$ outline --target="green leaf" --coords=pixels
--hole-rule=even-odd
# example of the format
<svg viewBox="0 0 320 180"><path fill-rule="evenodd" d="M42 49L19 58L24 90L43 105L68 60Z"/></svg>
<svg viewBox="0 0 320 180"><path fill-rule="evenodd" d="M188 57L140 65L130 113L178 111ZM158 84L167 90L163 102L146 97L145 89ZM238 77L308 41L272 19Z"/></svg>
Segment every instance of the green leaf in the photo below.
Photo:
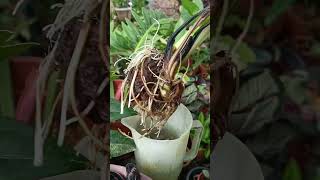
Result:
<svg viewBox="0 0 320 180"><path fill-rule="evenodd" d="M146 26L153 24L152 21L153 21L151 17L150 13L147 9L143 8L142 11L142 12Z"/></svg>
<svg viewBox="0 0 320 180"><path fill-rule="evenodd" d="M28 126L21 123L16 122L14 119L9 119L1 117L0 120L0 159L30 159L30 161L33 157L33 132L32 128Z"/></svg>
<svg viewBox="0 0 320 180"><path fill-rule="evenodd" d="M110 120L111 122L114 121L127 117L131 116L136 115L136 112L133 110L126 107L125 106L123 114L120 114L121 108L121 103L118 101L112 98L110 100Z"/></svg>
<svg viewBox="0 0 320 180"><path fill-rule="evenodd" d="M167 38L172 32L172 24L173 18L167 18L163 13L156 11L149 10L143 7L142 11L142 15L139 15L136 11L132 11L133 18L137 22L133 23L128 20L122 22L120 27L116 27L111 33L110 43L111 45L111 56L120 55L126 57L130 56L135 50L143 45L146 41L151 39L155 34L158 27L156 20L160 23L160 28L158 33L155 38L153 43L155 47L160 47L163 42L159 41ZM114 27L114 21L113 23L112 27Z"/></svg>
<svg viewBox="0 0 320 180"><path fill-rule="evenodd" d="M185 8L189 13L189 14L193 15L197 12L199 11L199 7L193 2L190 0L183 0L181 1L183 8Z"/></svg>
<svg viewBox="0 0 320 180"><path fill-rule="evenodd" d="M36 43L20 43L16 44L4 45L0 46L0 60L6 59L10 57L18 55L24 52L30 48L36 45L39 45Z"/></svg>
<svg viewBox="0 0 320 180"><path fill-rule="evenodd" d="M15 33L7 30L0 30L0 44L1 46L7 44L9 42L10 38L10 36L11 38L14 34Z"/></svg>
<svg viewBox="0 0 320 180"><path fill-rule="evenodd" d="M127 26L129 25L127 25L123 22L121 23L122 27L123 31L124 31L131 42L136 42L137 41L137 37L134 35L134 31Z"/></svg>
<svg viewBox="0 0 320 180"><path fill-rule="evenodd" d="M269 126L265 127L262 129L256 134L246 139L245 143L252 152L253 153L258 156L264 157L265 159L269 159L282 152L286 149L288 143L298 136L300 132L298 132L292 124L284 122L278 121L276 121Z"/></svg>
<svg viewBox="0 0 320 180"><path fill-rule="evenodd" d="M110 98L114 98L114 86L113 81L111 81L110 86Z"/></svg>
<svg viewBox="0 0 320 180"><path fill-rule="evenodd" d="M199 117L198 115L198 119L202 124L203 125L204 125L205 117L203 113L204 112L200 112Z"/></svg>
<svg viewBox="0 0 320 180"><path fill-rule="evenodd" d="M234 57L233 55L232 60L237 66L239 71L240 71L244 70L247 66L247 65L256 61L256 55L253 51L245 42L241 42L236 51L235 52ZM218 49L225 50L230 50L235 45L236 41L230 36L221 36L218 43Z"/></svg>
<svg viewBox="0 0 320 180"><path fill-rule="evenodd" d="M204 7L202 0L193 0L193 1L197 6L199 9L199 11L203 9Z"/></svg>
<svg viewBox="0 0 320 180"><path fill-rule="evenodd" d="M138 37L139 35L139 30L138 29L130 20L126 19L126 21L127 25L130 30L130 33L134 34L132 35ZM136 39L135 41L137 41Z"/></svg>
<svg viewBox="0 0 320 180"><path fill-rule="evenodd" d="M274 116L280 104L279 94L280 90L276 82L267 70L243 83L240 88L234 104L232 108L233 113L232 114L231 127L238 130L240 134L245 133L251 133L255 132L261 128L262 126L275 120Z"/></svg>
<svg viewBox="0 0 320 180"><path fill-rule="evenodd" d="M40 167L33 167L33 149L34 145L33 136L33 130L32 126L20 123L14 120L10 119L0 118L0 179L12 180L29 179L39 179L44 177L51 176L79 169L82 169L86 167L86 163L82 157L77 157L75 153L68 147L66 146L62 148L56 146L56 140L51 138L47 140L45 147L44 158L44 165Z"/></svg>
<svg viewBox="0 0 320 180"><path fill-rule="evenodd" d="M146 26L142 18L134 11L132 11L132 14L134 18L138 24L141 29L142 27L143 32L144 31L148 28L144 27Z"/></svg>
<svg viewBox="0 0 320 180"><path fill-rule="evenodd" d="M1 82L0 91L0 115L11 118L15 118L15 111L14 100L12 80L11 75L10 64L9 60L2 60L2 62L0 58L0 84Z"/></svg>
<svg viewBox="0 0 320 180"><path fill-rule="evenodd" d="M296 0L275 0L277 1L273 1L272 7L270 9L265 19L265 25L270 25L276 18L284 13Z"/></svg>
<svg viewBox="0 0 320 180"><path fill-rule="evenodd" d="M302 173L300 168L296 160L292 159L290 159L284 171L283 177L282 180L302 180Z"/></svg>
<svg viewBox="0 0 320 180"><path fill-rule="evenodd" d="M120 156L131 152L135 150L135 146L134 141L124 136L117 131L111 130L110 133L110 154L111 158Z"/></svg>
<svg viewBox="0 0 320 180"><path fill-rule="evenodd" d="M182 94L182 101L185 102L183 103L187 105L191 103L196 100L197 94L197 86L196 88L195 84L192 84L187 87L185 89Z"/></svg>
<svg viewBox="0 0 320 180"><path fill-rule="evenodd" d="M256 56L255 54L249 46L245 42L241 42L236 51L236 54L238 54L240 60L246 63L250 63L255 62L256 58ZM230 36L226 36L223 38L223 42L226 43L232 47L234 45L236 41Z"/></svg>
<svg viewBox="0 0 320 180"><path fill-rule="evenodd" d="M304 105L302 104L307 103L307 96L308 98L307 91L307 87L306 85L308 81L308 73L305 71L296 70L296 71L291 72L291 74L289 75L284 75L280 77L280 79L282 82L284 86L286 95L295 103L299 105Z"/></svg>

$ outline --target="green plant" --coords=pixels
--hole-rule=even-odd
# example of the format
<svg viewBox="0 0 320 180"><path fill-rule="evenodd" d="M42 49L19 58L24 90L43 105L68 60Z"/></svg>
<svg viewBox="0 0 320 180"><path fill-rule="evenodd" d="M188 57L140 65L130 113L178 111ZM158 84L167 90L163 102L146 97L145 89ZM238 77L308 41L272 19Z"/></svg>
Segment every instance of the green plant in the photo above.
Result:
<svg viewBox="0 0 320 180"><path fill-rule="evenodd" d="M9 29L13 32L14 32L13 36L18 37L18 36L23 38L30 41L32 34L30 27L35 21L35 18L26 17L23 13L15 16L12 15L12 9L11 7L15 5L11 1L7 0L3 0L0 4L0 29Z"/></svg>
<svg viewBox="0 0 320 180"><path fill-rule="evenodd" d="M112 0L112 1L115 6L115 7L119 8L128 7L128 0Z"/></svg>
<svg viewBox="0 0 320 180"><path fill-rule="evenodd" d="M237 48L236 48L234 52L231 56L232 62L238 67L238 71L241 71L245 69L251 63L252 63L256 61L256 55L253 50L249 47L247 43L243 42L239 42L239 44ZM236 45L237 41L230 36L220 36L219 40L217 42L217 49L221 50L225 50L227 51L231 49Z"/></svg>
<svg viewBox="0 0 320 180"><path fill-rule="evenodd" d="M86 169L88 166L87 161L81 156L77 156L73 151L72 147L68 146L61 148L56 147L55 138L49 138L46 144L46 148L44 152L46 156L46 166L39 167L35 167L32 165L34 149L33 148L33 127L23 123L19 123L19 122L12 119L5 118L0 116L0 123L1 127L0 132L0 169L1 179L11 180L26 179L41 179L53 175L81 169Z"/></svg>
<svg viewBox="0 0 320 180"><path fill-rule="evenodd" d="M180 10L180 17L175 25L175 30L176 30L184 23L193 16L204 8L202 1L203 0L183 0L181 1ZM177 37L177 39L180 39L182 35L183 34L184 34L186 30L182 30L181 35L180 33Z"/></svg>
<svg viewBox="0 0 320 180"><path fill-rule="evenodd" d="M125 22L121 22L121 24L117 26L113 20L110 24L110 50L111 56L122 56L127 57L140 47L145 44L147 39L152 39L153 35L154 37L153 42L155 46L159 48L163 47L166 43L166 39L173 31L173 19L167 17L162 13L158 11L153 11L143 8L141 15L134 11L132 13L135 21L134 23L127 19ZM155 32L157 31L158 21L160 26L157 34L155 36Z"/></svg>
<svg viewBox="0 0 320 180"><path fill-rule="evenodd" d="M194 54L191 55L191 59L195 60L194 61L193 65L193 69L198 67L200 65L204 63L209 63L210 59L210 55L209 48L205 46L205 48L199 48L199 50L195 51Z"/></svg>
<svg viewBox="0 0 320 180"><path fill-rule="evenodd" d="M7 59L14 56L18 55L24 52L30 48L35 46L36 45L40 45L37 43L32 43L28 42L23 43L19 42L16 38L17 34L14 32L6 30L0 30L0 61L3 60Z"/></svg>
<svg viewBox="0 0 320 180"><path fill-rule="evenodd" d="M138 14L142 13L141 11L145 6L146 8L147 0L132 0L132 4L133 10L135 10Z"/></svg>
<svg viewBox="0 0 320 180"><path fill-rule="evenodd" d="M201 140L200 149L202 149L204 150L204 154L206 159L209 159L210 155L210 147L209 149L210 143L210 116L209 114L206 118L204 114L205 113L200 112L199 117L198 115L198 119L202 124L204 129L203 131L203 135Z"/></svg>
<svg viewBox="0 0 320 180"><path fill-rule="evenodd" d="M301 167L300 169L299 165L296 160L291 158L288 162L283 173L283 175L282 180L302 180L302 176Z"/></svg>
<svg viewBox="0 0 320 180"><path fill-rule="evenodd" d="M110 154L111 158L119 156L130 152L134 150L135 148L134 143L132 140L125 137L118 132L113 130L110 133ZM121 114L119 110L121 105L118 101L112 98L110 100L110 121L113 122L122 118L128 117L137 114L133 110L129 108L125 108L123 113Z"/></svg>
<svg viewBox="0 0 320 180"><path fill-rule="evenodd" d="M180 17L175 25L175 30L177 29L190 18L199 12L199 11L203 10L204 6L202 0L183 0L181 1L180 10ZM194 61L193 68L195 68L198 66L202 63L203 63L210 60L209 56L208 45L209 40L207 38L207 41L203 42L202 41L201 48L199 44L194 46L198 48L195 51L191 50L193 53L191 57ZM182 31L177 37L179 40L182 36L186 31L187 30L182 30ZM205 39L208 37L204 37Z"/></svg>

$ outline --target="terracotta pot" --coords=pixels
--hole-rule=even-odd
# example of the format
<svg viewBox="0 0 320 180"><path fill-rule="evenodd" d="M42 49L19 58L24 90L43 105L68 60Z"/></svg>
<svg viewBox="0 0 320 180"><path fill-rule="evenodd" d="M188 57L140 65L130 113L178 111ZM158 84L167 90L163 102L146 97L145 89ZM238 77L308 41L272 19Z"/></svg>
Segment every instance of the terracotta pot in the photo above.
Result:
<svg viewBox="0 0 320 180"><path fill-rule="evenodd" d="M127 169L123 166L120 166L112 164L110 166L110 170L111 172L115 172L120 174L124 176L125 176L127 175L126 170ZM141 180L152 180L151 178L141 173L140 172L141 178Z"/></svg>
<svg viewBox="0 0 320 180"><path fill-rule="evenodd" d="M118 80L114 80L113 83L114 87L115 99L120 101L121 97L121 87L123 80L119 79Z"/></svg>
<svg viewBox="0 0 320 180"><path fill-rule="evenodd" d="M131 7L127 7L123 8L115 8L115 11L117 15L117 19L121 21L125 20L126 19L131 19Z"/></svg>
<svg viewBox="0 0 320 180"><path fill-rule="evenodd" d="M38 69L42 58L38 57L16 57L12 58L10 62L13 85L14 93L16 102L16 120L21 121L27 123L31 123L34 118L35 107L36 103L35 99L36 95L36 81L38 73Z"/></svg>

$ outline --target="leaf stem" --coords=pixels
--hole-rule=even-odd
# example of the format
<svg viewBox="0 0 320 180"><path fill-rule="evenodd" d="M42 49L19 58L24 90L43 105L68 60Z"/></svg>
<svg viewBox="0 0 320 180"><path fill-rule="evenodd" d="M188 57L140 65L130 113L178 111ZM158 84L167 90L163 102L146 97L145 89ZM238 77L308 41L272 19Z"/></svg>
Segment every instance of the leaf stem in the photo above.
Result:
<svg viewBox="0 0 320 180"><path fill-rule="evenodd" d="M244 29L238 38L236 43L231 51L231 56L233 56L238 47L242 41L243 39L246 35L248 31L253 17L254 11L254 0L250 0L250 6L249 15L247 19L247 21Z"/></svg>

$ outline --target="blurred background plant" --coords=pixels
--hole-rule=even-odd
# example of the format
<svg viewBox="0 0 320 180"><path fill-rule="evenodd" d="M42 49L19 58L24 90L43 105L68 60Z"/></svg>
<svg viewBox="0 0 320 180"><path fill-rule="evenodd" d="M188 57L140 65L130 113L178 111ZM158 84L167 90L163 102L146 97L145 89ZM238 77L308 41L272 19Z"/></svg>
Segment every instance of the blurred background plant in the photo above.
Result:
<svg viewBox="0 0 320 180"><path fill-rule="evenodd" d="M57 10L55 9L51 9L51 6L63 2L62 0L51 0L44 2L39 0L35 0L30 3L29 0L24 1L19 9L15 15L12 14L14 10L17 2L10 0L2 0L0 4L0 29L7 30L14 32L14 37L18 40L22 42L26 42L30 41L39 43L40 46L32 47L27 53L36 56L43 56L43 50L47 49L48 43L45 37L42 32L42 28L49 24L54 20Z"/></svg>
<svg viewBox="0 0 320 180"><path fill-rule="evenodd" d="M118 8L122 8L129 7L129 0L114 0L112 1L114 6Z"/></svg>

